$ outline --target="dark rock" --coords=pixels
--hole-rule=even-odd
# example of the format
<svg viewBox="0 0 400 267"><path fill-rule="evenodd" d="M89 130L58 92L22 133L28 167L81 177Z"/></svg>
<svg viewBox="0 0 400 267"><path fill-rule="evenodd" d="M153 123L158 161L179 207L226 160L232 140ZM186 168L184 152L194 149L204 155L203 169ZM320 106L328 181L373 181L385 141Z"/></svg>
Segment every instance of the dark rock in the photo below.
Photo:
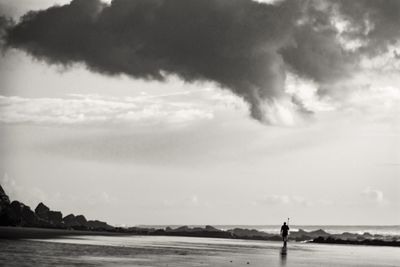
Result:
<svg viewBox="0 0 400 267"><path fill-rule="evenodd" d="M367 232L365 232L364 231L363 236L367 238L372 238L373 236L373 235Z"/></svg>
<svg viewBox="0 0 400 267"><path fill-rule="evenodd" d="M63 218L63 222L65 226L65 227L70 228L77 230L86 230L90 228L90 227L88 224L88 222L84 216L82 215L75 216L74 214L69 214Z"/></svg>
<svg viewBox="0 0 400 267"><path fill-rule="evenodd" d="M289 237L289 239L297 241L309 241L320 236L325 237L330 236L330 234L326 232L321 229L313 231L308 232L301 229L297 230L299 231L291 231Z"/></svg>
<svg viewBox="0 0 400 267"><path fill-rule="evenodd" d="M158 235L165 235L166 234L165 230L161 229L156 229L152 231L151 230L151 234Z"/></svg>
<svg viewBox="0 0 400 267"><path fill-rule="evenodd" d="M10 202L9 198L1 186L0 184L0 213L1 211L1 210L10 204Z"/></svg>
<svg viewBox="0 0 400 267"><path fill-rule="evenodd" d="M88 220L86 224L89 229L94 230L110 230L115 228L109 225L105 222L100 221L96 220Z"/></svg>
<svg viewBox="0 0 400 267"><path fill-rule="evenodd" d="M297 233L299 235L308 235L308 232L307 232L302 229L300 229L296 232L291 232L293 233Z"/></svg>
<svg viewBox="0 0 400 267"><path fill-rule="evenodd" d="M35 209L35 212L38 217L46 221L50 220L49 219L49 213L50 209L45 205L44 205L41 201Z"/></svg>
<svg viewBox="0 0 400 267"><path fill-rule="evenodd" d="M76 215L76 221L77 221L79 225L84 226L86 226L87 222L86 218L82 215L78 215L77 217Z"/></svg>
<svg viewBox="0 0 400 267"><path fill-rule="evenodd" d="M75 215L71 214L68 215L63 218L63 222L66 227L71 228L78 226L79 226L79 224L77 220L76 219Z"/></svg>
<svg viewBox="0 0 400 267"><path fill-rule="evenodd" d="M312 236L316 236L318 237L320 236L325 237L330 236L330 234L326 232L321 229L318 230L309 232L308 235Z"/></svg>
<svg viewBox="0 0 400 267"><path fill-rule="evenodd" d="M38 222L37 218L34 212L29 207L18 201L13 201L7 209L6 211L9 225L16 226L36 226Z"/></svg>
<svg viewBox="0 0 400 267"><path fill-rule="evenodd" d="M171 232L189 232L192 230L187 226L182 226L175 229L172 229Z"/></svg>
<svg viewBox="0 0 400 267"><path fill-rule="evenodd" d="M48 215L49 221L51 224L56 225L61 225L62 223L62 213L59 211L49 211Z"/></svg>
<svg viewBox="0 0 400 267"><path fill-rule="evenodd" d="M83 230L114 230L114 227L109 225L105 222L95 220L87 221L85 217L82 215L75 216L71 214L63 218L61 211L53 211L42 202L38 204L34 212L27 206L17 201L11 202L0 185L0 225L7 226L22 226L31 227L54 228L69 228Z"/></svg>
<svg viewBox="0 0 400 267"><path fill-rule="evenodd" d="M209 225L206 225L205 228L205 230L211 232L216 231L214 232L219 232L220 230L216 228Z"/></svg>
<svg viewBox="0 0 400 267"><path fill-rule="evenodd" d="M35 213L40 220L39 219L41 228L42 227L63 228L62 215L62 213L58 211L51 211L50 208L41 202L40 202L36 208Z"/></svg>
<svg viewBox="0 0 400 267"><path fill-rule="evenodd" d="M253 229L249 229L235 228L227 231L231 233L236 237L239 238L255 238L260 239L265 237L269 237L272 235L270 234Z"/></svg>
<svg viewBox="0 0 400 267"><path fill-rule="evenodd" d="M4 225L9 225L8 218L8 216L6 212L8 209L10 205L10 201L9 198L1 186L0 184L0 225L6 226Z"/></svg>

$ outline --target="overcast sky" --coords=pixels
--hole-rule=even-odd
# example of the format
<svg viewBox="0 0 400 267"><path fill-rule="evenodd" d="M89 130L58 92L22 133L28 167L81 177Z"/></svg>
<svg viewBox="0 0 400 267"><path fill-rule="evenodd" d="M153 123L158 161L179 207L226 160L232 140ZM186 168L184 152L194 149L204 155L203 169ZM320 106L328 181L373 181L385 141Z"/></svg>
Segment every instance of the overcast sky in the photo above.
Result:
<svg viewBox="0 0 400 267"><path fill-rule="evenodd" d="M400 116L400 1L359 0L355 1L279 1L213 0L200 2L192 0L132 1L117 0L113 2L53 0L0 0L0 13L15 22L0 21L3 50L0 60L0 183L12 199L17 199L34 208L41 200L52 209L77 214L119 225L154 224L278 224L288 217L296 224L400 224ZM19 18L29 10L44 10L56 4L62 6Z"/></svg>

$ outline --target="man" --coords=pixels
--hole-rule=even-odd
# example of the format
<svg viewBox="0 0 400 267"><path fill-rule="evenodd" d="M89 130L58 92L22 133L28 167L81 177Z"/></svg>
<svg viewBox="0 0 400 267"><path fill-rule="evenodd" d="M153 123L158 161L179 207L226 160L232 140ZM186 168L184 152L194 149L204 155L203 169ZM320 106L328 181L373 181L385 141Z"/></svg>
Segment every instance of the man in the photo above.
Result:
<svg viewBox="0 0 400 267"><path fill-rule="evenodd" d="M284 243L284 245L282 246L286 247L287 243L287 239L289 231L289 226L285 224L287 223L285 221L281 227L281 232L280 230L282 238L282 239Z"/></svg>

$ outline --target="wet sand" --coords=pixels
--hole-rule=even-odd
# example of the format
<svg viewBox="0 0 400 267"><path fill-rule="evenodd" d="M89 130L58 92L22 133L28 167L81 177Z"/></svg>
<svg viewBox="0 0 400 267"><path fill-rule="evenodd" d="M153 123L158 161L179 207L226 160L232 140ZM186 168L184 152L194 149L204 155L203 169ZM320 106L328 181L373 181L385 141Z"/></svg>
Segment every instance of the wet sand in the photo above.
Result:
<svg viewBox="0 0 400 267"><path fill-rule="evenodd" d="M233 267L240 266L353 266L399 266L400 260L400 249L392 247L382 247L360 246L289 243L286 256L281 254L281 242L273 242L202 238L149 236L70 236L61 238L28 240L22 239L16 240L0 239L0 266L158 266L229 266Z"/></svg>
<svg viewBox="0 0 400 267"><path fill-rule="evenodd" d="M0 226L0 239L30 239L39 238L43 239L60 237L67 236L78 236L83 235L90 236L88 235L103 236L116 236L127 235L125 234L112 232L92 231L71 230L63 229L36 228L32 227L11 227Z"/></svg>

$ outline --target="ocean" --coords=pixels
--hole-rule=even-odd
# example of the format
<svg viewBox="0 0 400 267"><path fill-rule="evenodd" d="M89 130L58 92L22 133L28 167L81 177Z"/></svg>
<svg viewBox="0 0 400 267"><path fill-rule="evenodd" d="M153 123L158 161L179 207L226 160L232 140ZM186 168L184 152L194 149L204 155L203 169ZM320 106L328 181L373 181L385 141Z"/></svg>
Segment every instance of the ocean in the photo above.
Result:
<svg viewBox="0 0 400 267"><path fill-rule="evenodd" d="M369 233L373 235L375 234L387 236L400 236L400 225L290 225L290 231L296 231L300 229L307 231L313 231L321 229L331 234L340 234L345 232L358 234ZM250 229L254 229L260 231L267 232L265 233L279 234L281 225L211 225L214 227L221 230L225 230L237 228ZM167 228L165 227L177 228L183 225L140 225L140 227ZM203 227L206 225L187 225L190 227Z"/></svg>

